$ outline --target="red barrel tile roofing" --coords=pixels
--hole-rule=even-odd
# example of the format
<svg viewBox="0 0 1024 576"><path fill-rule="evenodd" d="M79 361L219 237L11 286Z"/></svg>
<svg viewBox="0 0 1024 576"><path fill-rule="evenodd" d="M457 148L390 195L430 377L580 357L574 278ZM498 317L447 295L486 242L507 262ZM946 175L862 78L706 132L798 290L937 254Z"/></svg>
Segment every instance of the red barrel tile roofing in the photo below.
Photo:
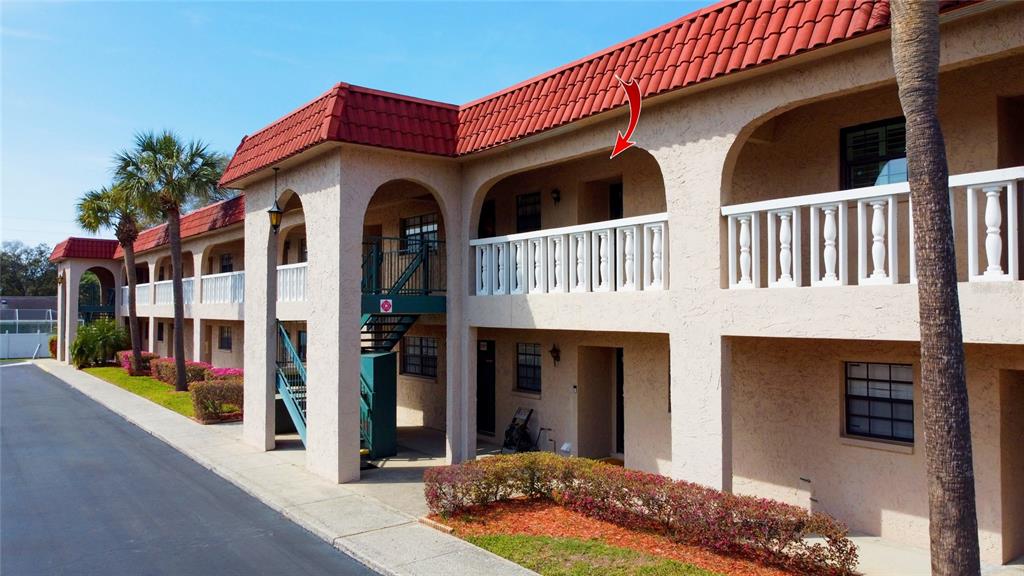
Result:
<svg viewBox="0 0 1024 576"><path fill-rule="evenodd" d="M460 107L340 83L323 95L253 135L243 138L220 183L226 185L326 141L340 141L452 157L485 150L621 106L626 102L614 76L637 81L645 98L786 58L793 55L889 27L889 0L725 0L617 45Z"/></svg>
<svg viewBox="0 0 1024 576"><path fill-rule="evenodd" d="M108 260L113 258L118 245L117 240L90 238L70 237L55 246L49 258L50 262L57 262L66 259L99 259Z"/></svg>
<svg viewBox="0 0 1024 576"><path fill-rule="evenodd" d="M181 239L185 239L243 222L245 214L245 198L241 195L234 198L209 205L182 216L180 230ZM134 244L135 251L139 253L153 249L169 243L169 236L166 223L142 231ZM123 258L123 250L118 244L112 258Z"/></svg>

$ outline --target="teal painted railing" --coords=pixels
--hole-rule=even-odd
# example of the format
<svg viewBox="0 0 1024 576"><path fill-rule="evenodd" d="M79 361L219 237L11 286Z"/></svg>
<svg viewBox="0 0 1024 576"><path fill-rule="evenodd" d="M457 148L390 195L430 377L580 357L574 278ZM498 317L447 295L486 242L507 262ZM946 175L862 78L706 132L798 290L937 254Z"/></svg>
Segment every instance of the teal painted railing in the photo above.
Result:
<svg viewBox="0 0 1024 576"><path fill-rule="evenodd" d="M306 391L307 377L304 363L292 345L288 332L280 322L278 322L279 341L276 368L277 368L277 388L282 397L285 406L304 445L306 442Z"/></svg>

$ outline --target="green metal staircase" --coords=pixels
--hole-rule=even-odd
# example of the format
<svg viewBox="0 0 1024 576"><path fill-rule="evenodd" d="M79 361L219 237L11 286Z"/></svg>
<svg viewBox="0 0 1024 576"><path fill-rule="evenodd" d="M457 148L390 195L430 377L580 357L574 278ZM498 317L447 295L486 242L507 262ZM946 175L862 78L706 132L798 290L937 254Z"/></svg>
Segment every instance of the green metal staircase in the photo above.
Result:
<svg viewBox="0 0 1024 576"><path fill-rule="evenodd" d="M422 314L445 313L445 277L444 242L432 239L372 238L365 242L362 266L362 290L360 386L360 438L363 451L373 460L393 455L397 452L395 415L396 409L395 383L397 368L394 349ZM278 322L279 338L277 369L277 388L302 440L306 442L306 369L281 322Z"/></svg>

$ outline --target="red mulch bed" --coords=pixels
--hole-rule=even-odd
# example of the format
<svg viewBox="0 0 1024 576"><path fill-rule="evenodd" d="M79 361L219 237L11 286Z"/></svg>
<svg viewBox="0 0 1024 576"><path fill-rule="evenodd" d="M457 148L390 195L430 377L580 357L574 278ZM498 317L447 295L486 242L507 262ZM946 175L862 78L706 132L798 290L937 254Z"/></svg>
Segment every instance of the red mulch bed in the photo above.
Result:
<svg viewBox="0 0 1024 576"><path fill-rule="evenodd" d="M430 519L453 528L455 534L461 536L496 534L515 534L599 540L608 545L636 550L653 555L672 559L720 573L741 576L787 576L791 573L772 567L767 567L749 560L722 555L699 547L678 543L658 534L631 530L566 509L548 500L535 500L515 499L478 507L463 515L446 519L431 514Z"/></svg>

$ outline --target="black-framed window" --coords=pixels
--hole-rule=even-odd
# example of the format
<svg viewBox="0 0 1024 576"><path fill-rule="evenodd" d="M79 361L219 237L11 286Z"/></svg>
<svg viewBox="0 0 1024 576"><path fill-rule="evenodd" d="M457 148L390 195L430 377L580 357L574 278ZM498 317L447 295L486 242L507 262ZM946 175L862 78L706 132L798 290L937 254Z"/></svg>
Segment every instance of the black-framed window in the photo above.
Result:
<svg viewBox="0 0 1024 576"><path fill-rule="evenodd" d="M232 328L229 326L219 326L218 331L218 349L229 351L232 349Z"/></svg>
<svg viewBox="0 0 1024 576"><path fill-rule="evenodd" d="M297 336L298 346L297 353L300 359L304 362L306 361L307 347L307 330L297 330Z"/></svg>
<svg viewBox="0 0 1024 576"><path fill-rule="evenodd" d="M849 435L911 443L914 439L913 372L912 365L857 362L846 362L845 367L845 430Z"/></svg>
<svg viewBox="0 0 1024 576"><path fill-rule="evenodd" d="M536 192L524 194L516 196L516 221L518 233L535 231L541 229L541 192Z"/></svg>
<svg viewBox="0 0 1024 576"><path fill-rule="evenodd" d="M541 392L541 360L542 356L540 344L532 343L517 343L516 386L518 389L531 392Z"/></svg>
<svg viewBox="0 0 1024 576"><path fill-rule="evenodd" d="M439 221L437 213L429 213L408 218L404 218L400 220L402 244L403 249L416 249L422 241L435 242L439 239Z"/></svg>
<svg viewBox="0 0 1024 576"><path fill-rule="evenodd" d="M841 185L843 189L866 187L907 181L906 144L905 118L900 117L841 129Z"/></svg>
<svg viewBox="0 0 1024 576"><path fill-rule="evenodd" d="M162 322L158 322L156 326L157 330L156 339L162 342L164 339L164 325Z"/></svg>
<svg viewBox="0 0 1024 576"><path fill-rule="evenodd" d="M231 253L225 253L220 255L220 273L228 273L234 271L233 266L233 257Z"/></svg>
<svg viewBox="0 0 1024 576"><path fill-rule="evenodd" d="M429 377L437 377L437 355L438 339L429 337L406 336L402 341L401 356L401 372L405 374Z"/></svg>

